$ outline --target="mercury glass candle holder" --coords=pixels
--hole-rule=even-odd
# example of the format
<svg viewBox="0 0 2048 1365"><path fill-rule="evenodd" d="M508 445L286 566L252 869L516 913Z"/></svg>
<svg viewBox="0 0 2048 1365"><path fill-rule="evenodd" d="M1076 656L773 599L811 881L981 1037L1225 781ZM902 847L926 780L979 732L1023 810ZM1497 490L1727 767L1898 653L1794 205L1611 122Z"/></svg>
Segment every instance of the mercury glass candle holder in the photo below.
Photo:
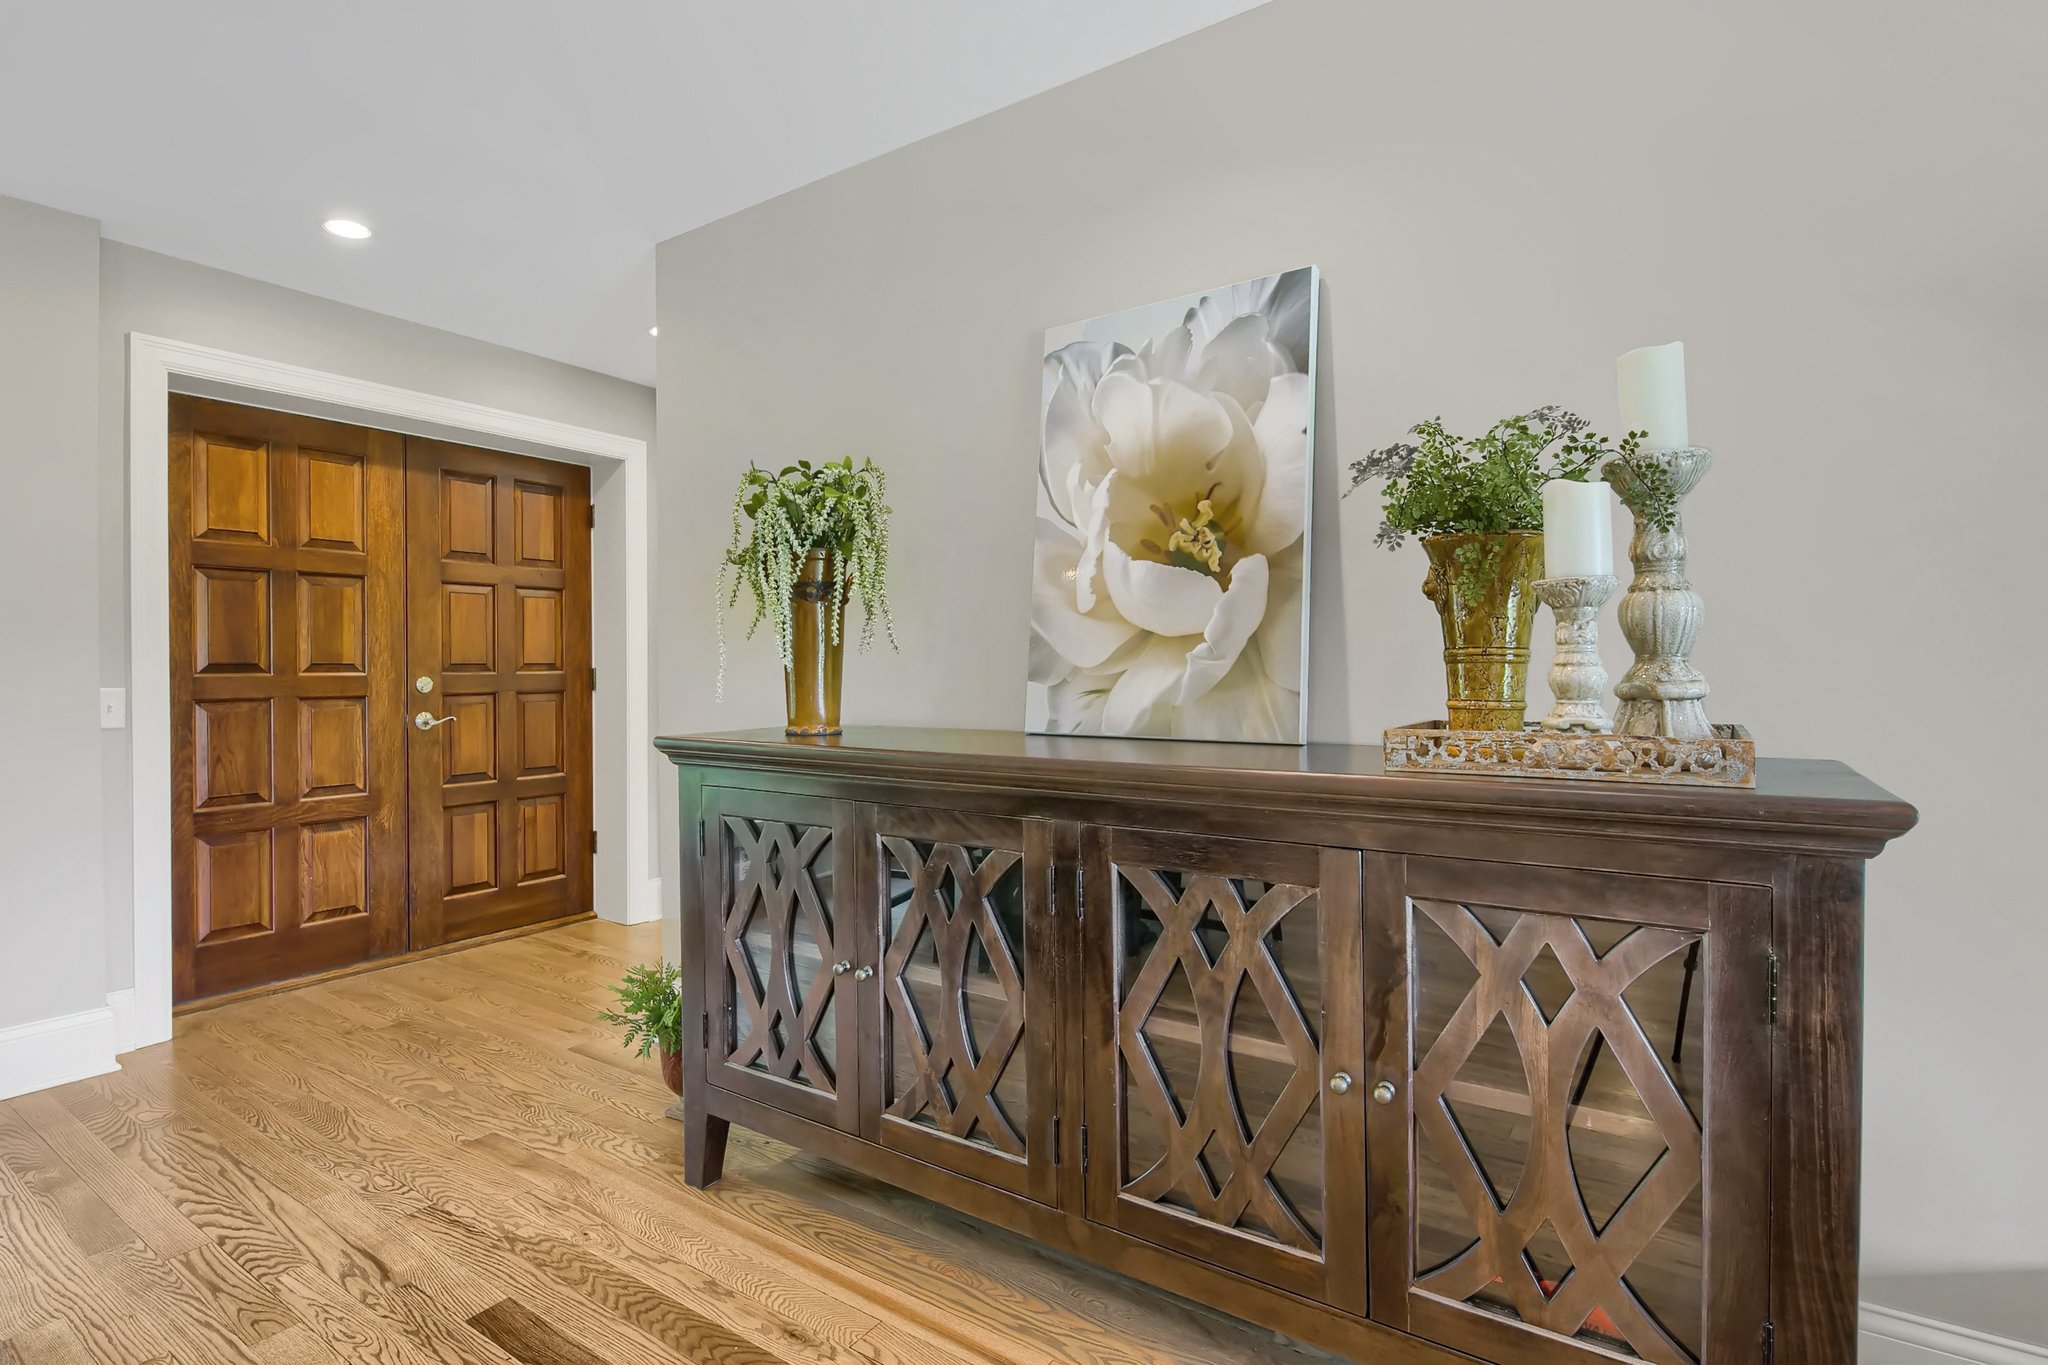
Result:
<svg viewBox="0 0 2048 1365"><path fill-rule="evenodd" d="M1629 549L1635 576L1619 607L1620 625L1636 657L1615 690L1620 703L1614 723L1617 734L1705 740L1714 734L1704 706L1709 684L1689 659L1703 618L1703 603L1686 578L1687 547L1680 507L1711 466L1712 452L1700 446L1666 450L1648 450L1609 460L1601 473L1633 515L1635 527ZM1668 505L1668 517L1658 517L1659 503Z"/></svg>
<svg viewBox="0 0 2048 1365"><path fill-rule="evenodd" d="M1619 584L1611 574L1546 578L1534 584L1536 594L1551 609L1556 621L1556 651L1548 677L1556 703L1539 724L1544 730L1607 733L1612 726L1603 702L1608 679L1598 649L1598 613Z"/></svg>

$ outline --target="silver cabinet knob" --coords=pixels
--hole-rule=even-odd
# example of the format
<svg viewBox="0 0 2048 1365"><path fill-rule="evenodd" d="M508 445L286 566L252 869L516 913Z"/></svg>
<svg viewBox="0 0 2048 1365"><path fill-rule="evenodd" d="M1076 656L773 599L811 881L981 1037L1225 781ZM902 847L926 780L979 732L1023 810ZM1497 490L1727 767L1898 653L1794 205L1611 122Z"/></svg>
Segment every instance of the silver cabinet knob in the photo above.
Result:
<svg viewBox="0 0 2048 1365"><path fill-rule="evenodd" d="M1376 1085L1371 1093L1375 1102L1383 1105L1391 1103L1396 1096L1397 1091L1393 1083L1386 1081L1382 1081Z"/></svg>
<svg viewBox="0 0 2048 1365"><path fill-rule="evenodd" d="M852 963L848 960L842 960L833 964L831 970L836 975L844 975L852 969Z"/></svg>
<svg viewBox="0 0 2048 1365"><path fill-rule="evenodd" d="M875 969L871 966L861 966L854 974L856 980L861 981L865 981L873 977Z"/></svg>
<svg viewBox="0 0 2048 1365"><path fill-rule="evenodd" d="M454 720L455 716L434 717L431 712L423 710L415 715L413 722L417 729L423 731L430 731L440 725L448 723Z"/></svg>
<svg viewBox="0 0 2048 1365"><path fill-rule="evenodd" d="M1348 1073L1339 1072L1330 1077L1328 1088L1332 1093L1340 1095L1348 1093L1353 1083Z"/></svg>
<svg viewBox="0 0 2048 1365"><path fill-rule="evenodd" d="M422 694L431 694L434 689L434 683L431 677L423 675L415 679L414 686L416 691Z"/></svg>

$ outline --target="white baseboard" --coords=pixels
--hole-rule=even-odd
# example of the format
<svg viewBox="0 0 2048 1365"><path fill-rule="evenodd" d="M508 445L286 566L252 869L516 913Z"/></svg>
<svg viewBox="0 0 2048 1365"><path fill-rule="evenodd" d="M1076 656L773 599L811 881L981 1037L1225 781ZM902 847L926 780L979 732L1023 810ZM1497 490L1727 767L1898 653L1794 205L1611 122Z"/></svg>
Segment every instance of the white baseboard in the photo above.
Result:
<svg viewBox="0 0 2048 1365"><path fill-rule="evenodd" d="M0 1100L118 1070L115 1014L111 1006L102 1007L0 1029Z"/></svg>
<svg viewBox="0 0 2048 1365"><path fill-rule="evenodd" d="M609 914L601 909L598 916L612 922L630 925L652 922L661 918L663 911L663 879L656 877L631 885L626 904L620 914Z"/></svg>
<svg viewBox="0 0 2048 1365"><path fill-rule="evenodd" d="M1860 1309L1860 1365L2041 1365L2048 1360L2048 1347L2029 1344L1930 1319L1897 1309L1866 1302Z"/></svg>

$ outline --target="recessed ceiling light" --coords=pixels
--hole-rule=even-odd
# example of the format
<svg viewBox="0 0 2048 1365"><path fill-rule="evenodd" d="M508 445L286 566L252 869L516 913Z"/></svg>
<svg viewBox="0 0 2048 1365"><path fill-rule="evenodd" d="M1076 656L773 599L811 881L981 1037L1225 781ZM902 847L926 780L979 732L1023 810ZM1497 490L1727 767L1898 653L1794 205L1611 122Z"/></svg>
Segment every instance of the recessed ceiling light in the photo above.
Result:
<svg viewBox="0 0 2048 1365"><path fill-rule="evenodd" d="M372 236L372 229L361 223L351 219L335 218L324 221L323 227L329 233L335 236L351 240L363 240Z"/></svg>
<svg viewBox="0 0 2048 1365"><path fill-rule="evenodd" d="M649 337L658 337L659 330L658 326L651 326L648 330Z"/></svg>

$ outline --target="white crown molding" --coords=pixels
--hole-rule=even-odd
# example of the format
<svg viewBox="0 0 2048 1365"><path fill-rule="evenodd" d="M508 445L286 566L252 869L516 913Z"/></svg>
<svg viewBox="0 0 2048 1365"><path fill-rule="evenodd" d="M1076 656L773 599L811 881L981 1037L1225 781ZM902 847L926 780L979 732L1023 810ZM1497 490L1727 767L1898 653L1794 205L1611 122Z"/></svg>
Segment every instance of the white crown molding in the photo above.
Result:
<svg viewBox="0 0 2048 1365"><path fill-rule="evenodd" d="M113 1009L104 1007L43 1019L0 1029L0 1100L118 1070L116 1055L116 1027Z"/></svg>
<svg viewBox="0 0 2048 1365"><path fill-rule="evenodd" d="M605 919L633 923L646 894L639 889L651 870L653 809L649 629L651 496L648 449L645 441L459 400L141 333L128 334L127 414L134 983L131 1003L120 1007L123 1050L166 1041L171 1035L171 873L169 660L168 413L171 392L199 394L592 466L608 474L595 494L598 510L592 557L616 564L623 597L593 597L594 615L617 614L621 648L599 661L599 704L623 711L623 748L593 754L594 782L623 788L624 839L601 844L611 885L624 888L624 903L595 906Z"/></svg>
<svg viewBox="0 0 2048 1365"><path fill-rule="evenodd" d="M1860 1307L1860 1333L1866 1339L1860 1354L1869 1365L1953 1365L1956 1361L1972 1365L2040 1365L2048 1360L2048 1347L2028 1344L1865 1301Z"/></svg>

